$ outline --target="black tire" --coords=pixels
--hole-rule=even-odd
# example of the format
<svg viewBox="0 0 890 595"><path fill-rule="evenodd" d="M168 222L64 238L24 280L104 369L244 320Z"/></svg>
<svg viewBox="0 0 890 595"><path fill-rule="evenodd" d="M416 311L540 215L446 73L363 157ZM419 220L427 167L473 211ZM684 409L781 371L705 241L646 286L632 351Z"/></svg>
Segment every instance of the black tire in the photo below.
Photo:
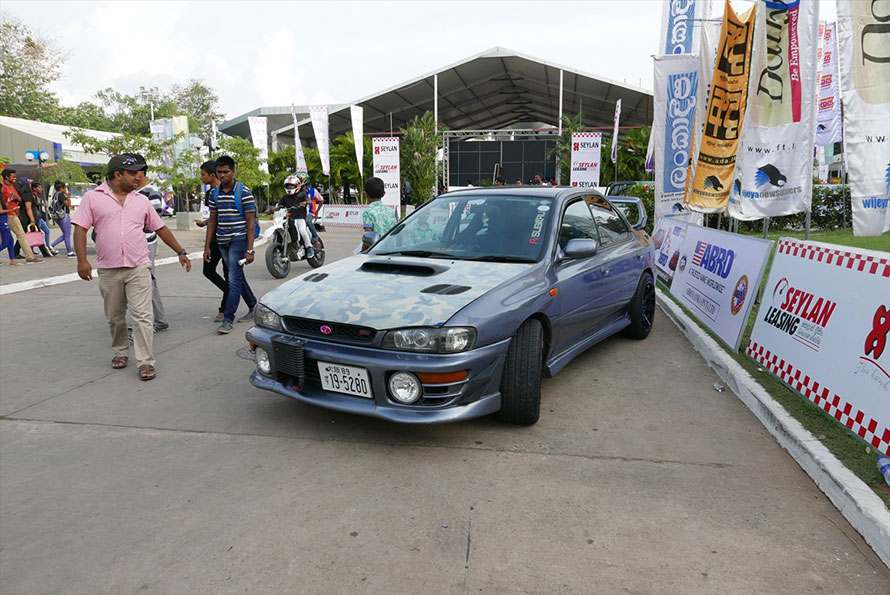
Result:
<svg viewBox="0 0 890 595"><path fill-rule="evenodd" d="M277 279L285 278L288 274L290 269L290 262L284 251L283 243L280 241L280 237L277 233L276 235L266 250L265 257L266 266L272 276Z"/></svg>
<svg viewBox="0 0 890 595"><path fill-rule="evenodd" d="M501 421L514 424L529 425L536 423L540 415L541 386L543 355L543 330L541 322L536 319L529 319L522 324L512 338L506 358L500 386L501 396L501 408L496 417Z"/></svg>
<svg viewBox="0 0 890 595"><path fill-rule="evenodd" d="M651 331L654 321L656 307L655 288L654 281L651 273L646 272L641 277L636 291L629 307L629 312L631 323L624 331L624 336L639 340L645 339Z"/></svg>
<svg viewBox="0 0 890 595"><path fill-rule="evenodd" d="M320 267L324 264L325 260L325 251L323 241L319 238L318 242L320 247L314 250L315 254L313 257L306 259L312 268L316 268Z"/></svg>

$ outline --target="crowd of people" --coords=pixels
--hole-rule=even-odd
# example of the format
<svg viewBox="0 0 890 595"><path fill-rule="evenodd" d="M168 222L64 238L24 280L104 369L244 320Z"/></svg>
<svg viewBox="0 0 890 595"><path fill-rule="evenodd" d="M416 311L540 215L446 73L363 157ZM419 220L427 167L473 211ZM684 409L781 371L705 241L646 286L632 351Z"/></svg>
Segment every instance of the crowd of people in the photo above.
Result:
<svg viewBox="0 0 890 595"><path fill-rule="evenodd" d="M65 184L58 181L54 183L52 196L46 200L42 184L29 180L18 180L16 170L7 168L2 171L2 193L0 193L0 251L7 250L10 265L14 266L26 263L42 263L44 257L51 257L59 254L55 247L64 241L67 256L71 258L75 257L71 243L70 213L71 209L70 195ZM52 219L58 227L61 233L55 240L51 242L51 230L46 220Z"/></svg>

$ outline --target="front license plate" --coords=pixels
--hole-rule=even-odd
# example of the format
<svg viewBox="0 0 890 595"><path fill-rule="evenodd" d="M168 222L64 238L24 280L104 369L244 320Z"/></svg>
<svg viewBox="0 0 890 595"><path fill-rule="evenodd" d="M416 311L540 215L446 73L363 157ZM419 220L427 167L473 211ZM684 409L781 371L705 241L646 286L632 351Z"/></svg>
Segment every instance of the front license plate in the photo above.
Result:
<svg viewBox="0 0 890 595"><path fill-rule="evenodd" d="M319 373L323 390L353 395L368 398L372 398L371 388L368 371L363 368L348 366L318 360Z"/></svg>

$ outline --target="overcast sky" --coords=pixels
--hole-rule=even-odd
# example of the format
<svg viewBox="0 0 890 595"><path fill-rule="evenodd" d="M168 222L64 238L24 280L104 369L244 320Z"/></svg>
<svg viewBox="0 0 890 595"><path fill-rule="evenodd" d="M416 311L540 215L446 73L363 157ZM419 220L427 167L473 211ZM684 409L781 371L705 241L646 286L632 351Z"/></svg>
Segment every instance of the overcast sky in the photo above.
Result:
<svg viewBox="0 0 890 595"><path fill-rule="evenodd" d="M435 70L497 45L540 59L651 90L652 56L658 44L663 0L591 0L584 2L497 1L385 2L267 2L211 1L173 2L4 0L1 9L23 20L34 31L52 39L67 58L63 78L53 88L67 106L92 97L96 91L109 86L132 95L140 86L165 88L198 77L218 92L222 111L230 118L260 106L346 103ZM835 8L832 0L820 0L821 19L834 20ZM722 1L714 0L712 15L722 15Z"/></svg>

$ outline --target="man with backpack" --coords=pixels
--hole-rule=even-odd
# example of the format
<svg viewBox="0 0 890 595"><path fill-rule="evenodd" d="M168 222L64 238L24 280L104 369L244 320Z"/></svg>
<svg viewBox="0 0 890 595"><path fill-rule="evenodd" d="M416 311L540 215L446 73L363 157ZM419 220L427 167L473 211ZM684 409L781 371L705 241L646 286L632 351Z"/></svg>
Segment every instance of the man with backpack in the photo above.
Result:
<svg viewBox="0 0 890 595"><path fill-rule="evenodd" d="M255 305L257 301L244 275L242 260L247 264L254 261L254 240L258 233L258 226L256 222L256 203L249 189L235 179L235 161L229 156L222 156L216 160L216 171L220 184L213 190L209 202L210 216L207 222L207 230L205 239L204 260L209 263L211 256L210 239L215 236L219 245L220 252L228 271L229 290L222 323L216 331L221 334L229 334L232 330L238 305L242 297L250 310L237 321L242 322L253 322Z"/></svg>

